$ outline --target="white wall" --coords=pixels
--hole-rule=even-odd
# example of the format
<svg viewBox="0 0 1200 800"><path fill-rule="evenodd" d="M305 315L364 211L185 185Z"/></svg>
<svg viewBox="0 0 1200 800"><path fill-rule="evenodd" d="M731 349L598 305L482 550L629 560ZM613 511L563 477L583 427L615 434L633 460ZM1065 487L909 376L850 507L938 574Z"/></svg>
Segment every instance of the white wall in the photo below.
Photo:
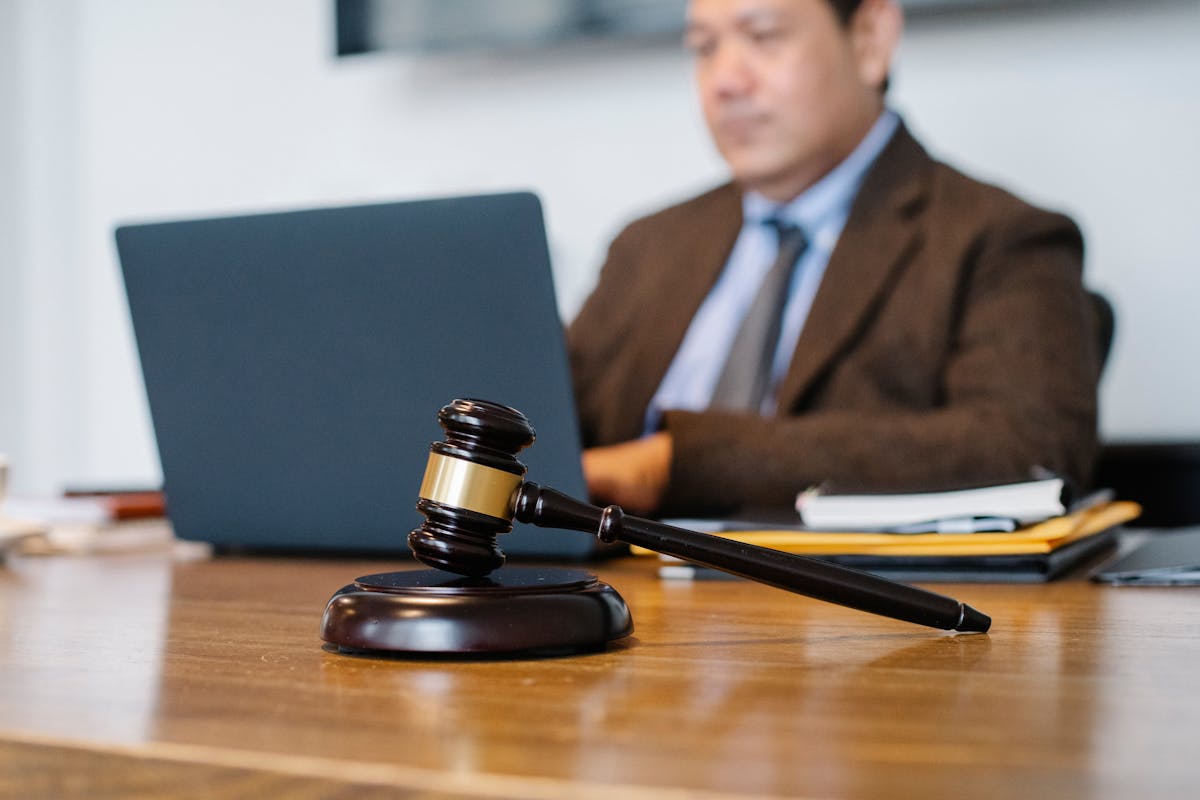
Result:
<svg viewBox="0 0 1200 800"><path fill-rule="evenodd" d="M0 340L0 451L9 451L17 490L50 490L70 481L143 482L158 480L157 462L110 235L116 221L524 187L537 189L545 203L563 314L573 315L591 283L608 239L630 217L720 179L722 173L693 107L687 57L673 46L590 45L537 54L420 59L392 56L332 58L331 3L324 0L0 0L0 168L16 168L16 179L0 181ZM1200 8L1196 2L1069 4L1060 9L924 18L912 24L895 79L894 101L936 153L1039 201L1072 211L1089 236L1089 275L1118 305L1119 339L1104 387L1103 430L1110 436L1200 436L1200 376L1182 368L1200 276L1192 266L1200 227L1190 222L1191 188L1200 184L1197 91Z"/></svg>
<svg viewBox="0 0 1200 800"><path fill-rule="evenodd" d="M4 219L0 244L0 382L0 448L10 456L16 489L33 484L52 486L58 477L77 468L86 431L98 421L90 414L82 342L92 333L79 313L89 307L80 280L95 249L80 228L80 199L86 185L79 160L81 142L77 10L67 3L8 2L0 5L4 76L0 81L0 142L5 152L0 157L0 214ZM110 306L96 309L102 327L110 329L119 323L118 311ZM139 409L127 413L137 423Z"/></svg>
<svg viewBox="0 0 1200 800"><path fill-rule="evenodd" d="M13 390L13 379L21 362L14 342L8 338L19 330L20 322L16 317L20 308L19 300L24 293L22 271L18 269L17 237L20 229L17 217L16 190L13 186L19 166L19 139L16 129L16 115L10 112L17 106L19 56L16 5L0 3L0 449L12 445L18 420L23 417L23 410L18 404L19 397Z"/></svg>

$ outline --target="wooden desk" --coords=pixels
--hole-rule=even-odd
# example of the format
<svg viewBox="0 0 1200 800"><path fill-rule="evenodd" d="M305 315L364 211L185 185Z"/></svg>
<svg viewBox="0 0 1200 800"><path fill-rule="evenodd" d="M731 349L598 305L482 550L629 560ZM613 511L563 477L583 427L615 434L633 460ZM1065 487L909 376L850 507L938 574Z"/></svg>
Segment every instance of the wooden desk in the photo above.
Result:
<svg viewBox="0 0 1200 800"><path fill-rule="evenodd" d="M1200 776L1200 594L1190 589L1115 589L1074 582L1037 586L935 586L994 616L992 634L955 636L834 607L747 582L660 583L649 561L623 560L596 569L626 596L635 618L636 635L603 654L531 661L409 661L349 657L323 649L316 631L328 595L357 575L393 567L382 562L234 559L175 564L159 556L19 558L0 572L0 797L349 797L594 798L759 797L1195 797Z"/></svg>

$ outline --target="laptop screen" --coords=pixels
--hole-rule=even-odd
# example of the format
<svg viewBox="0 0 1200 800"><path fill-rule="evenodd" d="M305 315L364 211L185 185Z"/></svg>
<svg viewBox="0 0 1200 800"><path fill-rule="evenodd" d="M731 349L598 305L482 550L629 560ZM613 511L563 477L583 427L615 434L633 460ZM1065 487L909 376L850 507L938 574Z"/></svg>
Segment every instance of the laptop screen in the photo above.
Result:
<svg viewBox="0 0 1200 800"><path fill-rule="evenodd" d="M116 239L163 471L169 514L179 537L253 548L403 551L408 531L422 520L414 508L430 442L443 438L435 413L455 397L481 398L513 406L527 414L537 431L537 443L519 457L530 467L530 478L584 498L578 433L561 321L558 317L540 204L532 193L515 193L121 226ZM520 526L499 541L509 555L582 556L594 549L592 536Z"/></svg>

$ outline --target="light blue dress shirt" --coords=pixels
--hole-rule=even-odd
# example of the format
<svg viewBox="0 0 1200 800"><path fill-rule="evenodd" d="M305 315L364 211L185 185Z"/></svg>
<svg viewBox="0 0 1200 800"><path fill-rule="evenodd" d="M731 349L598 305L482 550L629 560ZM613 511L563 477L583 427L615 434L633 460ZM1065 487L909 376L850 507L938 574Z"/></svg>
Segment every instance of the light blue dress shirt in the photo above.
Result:
<svg viewBox="0 0 1200 800"><path fill-rule="evenodd" d="M898 127L899 117L886 109L856 149L828 174L789 203L779 205L751 191L743 197L743 225L722 273L695 315L678 350L646 412L646 433L657 430L664 410L702 410L707 408L734 338L776 256L777 243L775 231L766 221L777 218L803 229L809 244L797 263L791 281L772 369L772 386L760 412L769 415L775 412L777 386L788 366L829 259L841 233L862 180Z"/></svg>

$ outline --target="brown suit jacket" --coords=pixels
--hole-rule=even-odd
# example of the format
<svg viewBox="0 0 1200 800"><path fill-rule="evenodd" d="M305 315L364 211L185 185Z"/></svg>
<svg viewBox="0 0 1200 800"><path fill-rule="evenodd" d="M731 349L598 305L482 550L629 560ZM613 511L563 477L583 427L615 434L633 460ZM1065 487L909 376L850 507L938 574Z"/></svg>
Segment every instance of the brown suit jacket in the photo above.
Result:
<svg viewBox="0 0 1200 800"><path fill-rule="evenodd" d="M1038 210L997 188L973 180L931 158L902 125L865 179L827 269L782 384L775 418L724 412L667 412L664 426L673 435L674 451L664 513L695 513L790 505L799 489L822 482L847 491L912 491L1027 479L1036 465L1084 482L1094 456L1099 358L1094 317L1081 281L1082 241L1076 226L1064 216ZM591 447L641 436L644 414L695 313L724 266L742 223L740 189L729 184L630 224L613 242L597 286L567 333L585 442Z"/></svg>

